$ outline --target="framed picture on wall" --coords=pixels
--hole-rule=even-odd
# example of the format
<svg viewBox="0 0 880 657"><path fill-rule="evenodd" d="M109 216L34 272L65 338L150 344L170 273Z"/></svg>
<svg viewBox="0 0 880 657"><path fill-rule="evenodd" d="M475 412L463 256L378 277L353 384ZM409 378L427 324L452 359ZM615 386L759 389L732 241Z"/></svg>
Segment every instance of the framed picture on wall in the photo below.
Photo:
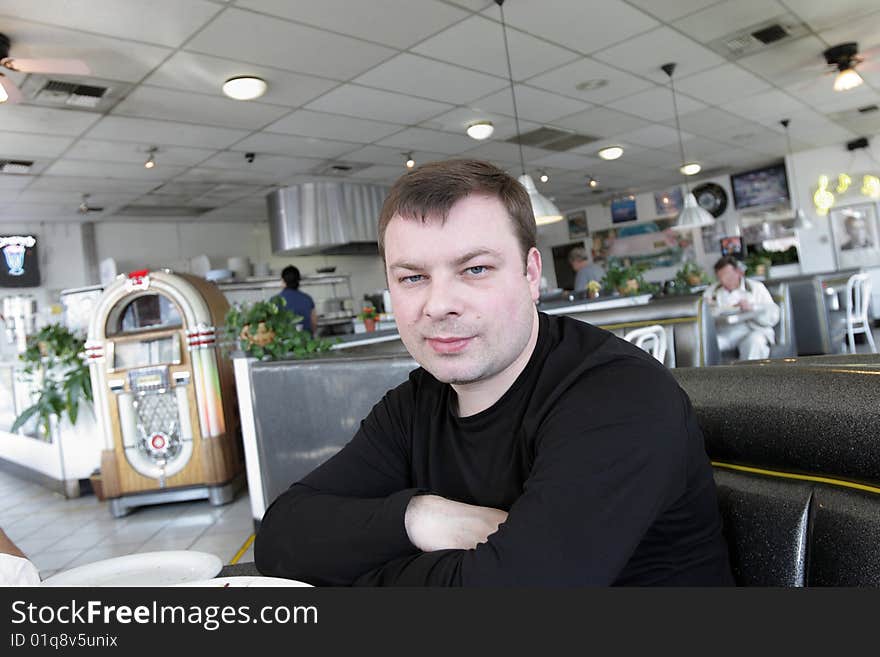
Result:
<svg viewBox="0 0 880 657"><path fill-rule="evenodd" d="M664 217L677 216L681 211L683 207L683 197L681 188L677 186L666 190L654 193L655 210L658 217Z"/></svg>
<svg viewBox="0 0 880 657"><path fill-rule="evenodd" d="M720 251L723 256L732 256L740 260L743 260L745 256L745 251L742 236L726 236L720 238Z"/></svg>
<svg viewBox="0 0 880 657"><path fill-rule="evenodd" d="M611 211L612 223L618 223L630 221L634 221L637 219L636 198L632 195L612 199L611 204Z"/></svg>
<svg viewBox="0 0 880 657"><path fill-rule="evenodd" d="M829 216L836 260L838 269L846 269L864 266L876 265L880 260L880 229L876 204L870 203L831 209Z"/></svg>
<svg viewBox="0 0 880 657"><path fill-rule="evenodd" d="M585 210L580 210L575 212L567 213L566 218L570 239L582 238L586 236L588 231L586 214Z"/></svg>

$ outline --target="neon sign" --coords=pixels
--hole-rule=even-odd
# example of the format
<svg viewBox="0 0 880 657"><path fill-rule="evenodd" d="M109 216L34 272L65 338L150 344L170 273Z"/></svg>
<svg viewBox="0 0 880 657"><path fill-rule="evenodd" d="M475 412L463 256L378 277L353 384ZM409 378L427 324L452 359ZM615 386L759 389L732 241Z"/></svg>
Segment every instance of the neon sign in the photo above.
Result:
<svg viewBox="0 0 880 657"><path fill-rule="evenodd" d="M813 202L818 215L825 216L835 204L839 196L849 193L852 194L855 190L853 177L845 173L840 173L837 177L835 186L831 187L831 178L827 175L823 174L818 177L816 189L813 194ZM875 200L880 199L880 177L872 174L862 174L861 179L861 184L857 191L862 195Z"/></svg>
<svg viewBox="0 0 880 657"><path fill-rule="evenodd" d="M33 236L12 236L8 237L0 237L0 248L3 252L9 276L21 276L25 274L24 263L27 248L32 248L37 242Z"/></svg>

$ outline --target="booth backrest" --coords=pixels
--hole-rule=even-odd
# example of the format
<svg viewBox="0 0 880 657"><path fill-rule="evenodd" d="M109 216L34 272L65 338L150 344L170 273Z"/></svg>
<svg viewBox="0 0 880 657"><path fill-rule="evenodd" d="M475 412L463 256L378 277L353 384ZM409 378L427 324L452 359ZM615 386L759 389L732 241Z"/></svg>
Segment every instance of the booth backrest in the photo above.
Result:
<svg viewBox="0 0 880 657"><path fill-rule="evenodd" d="M767 288L780 310L780 318L775 328L775 344L771 345L770 358L780 358L797 356L797 345L794 325L793 310L789 285L784 282L775 282L771 280L766 283Z"/></svg>
<svg viewBox="0 0 880 657"><path fill-rule="evenodd" d="M704 433L708 453L713 463L735 578L740 585L783 586L880 586L880 407L877 393L880 356L798 358L792 362L766 361L756 364L672 370L675 377L690 396Z"/></svg>

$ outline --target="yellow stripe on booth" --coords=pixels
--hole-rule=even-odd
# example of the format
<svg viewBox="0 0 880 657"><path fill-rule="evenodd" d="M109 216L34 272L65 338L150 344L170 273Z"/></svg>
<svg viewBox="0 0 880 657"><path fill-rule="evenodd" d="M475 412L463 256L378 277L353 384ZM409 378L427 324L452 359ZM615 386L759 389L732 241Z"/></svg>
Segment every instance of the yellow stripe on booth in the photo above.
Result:
<svg viewBox="0 0 880 657"><path fill-rule="evenodd" d="M230 565L235 565L247 551L253 543L255 539L255 534L251 534L235 555L230 562Z"/></svg>
<svg viewBox="0 0 880 657"><path fill-rule="evenodd" d="M827 477L784 472L739 465L715 461L711 461L712 466L722 468L775 477L807 481L822 483L865 491L873 493L880 494L880 487L873 486Z"/></svg>

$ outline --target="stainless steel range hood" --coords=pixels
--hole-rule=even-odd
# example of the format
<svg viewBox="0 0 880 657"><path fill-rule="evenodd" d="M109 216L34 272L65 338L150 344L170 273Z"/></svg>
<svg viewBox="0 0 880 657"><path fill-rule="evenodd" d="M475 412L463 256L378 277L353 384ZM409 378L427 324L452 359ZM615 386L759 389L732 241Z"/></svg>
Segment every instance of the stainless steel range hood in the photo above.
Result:
<svg viewBox="0 0 880 657"><path fill-rule="evenodd" d="M276 190L267 195L271 245L274 255L297 255L316 254L339 255L377 255L377 224L382 205L390 187L377 185L342 182L309 182Z"/></svg>

